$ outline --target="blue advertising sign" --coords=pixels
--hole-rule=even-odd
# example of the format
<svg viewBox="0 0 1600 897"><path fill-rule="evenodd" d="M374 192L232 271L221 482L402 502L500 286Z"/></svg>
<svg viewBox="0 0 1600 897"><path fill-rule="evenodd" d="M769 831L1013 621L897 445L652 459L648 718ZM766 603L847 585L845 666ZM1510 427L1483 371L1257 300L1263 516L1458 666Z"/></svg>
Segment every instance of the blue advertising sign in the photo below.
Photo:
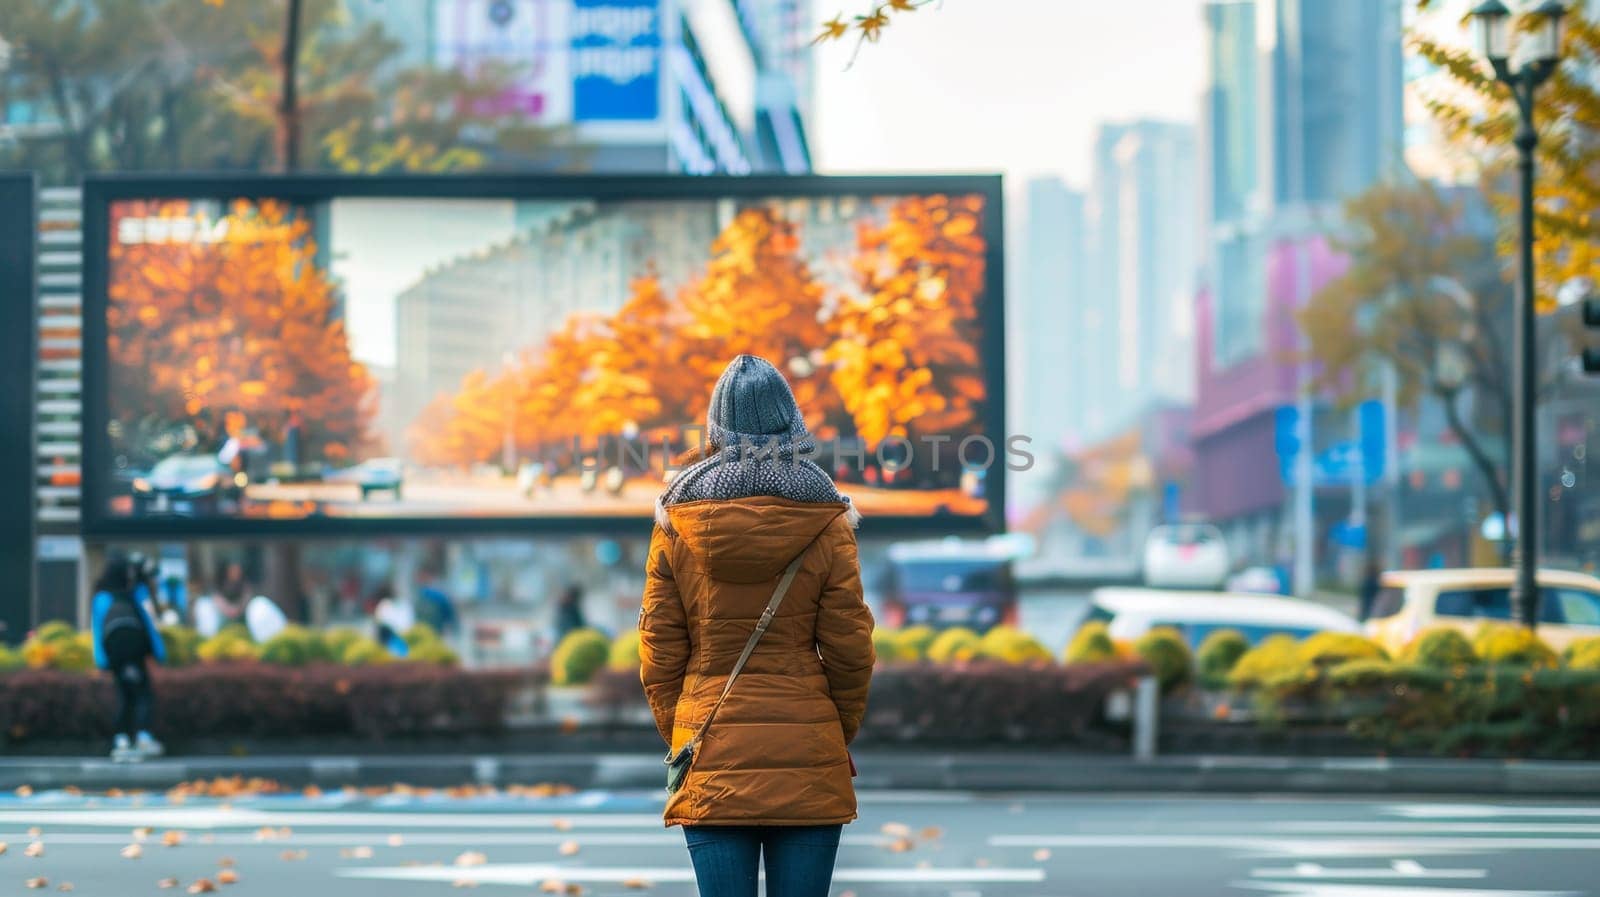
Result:
<svg viewBox="0 0 1600 897"><path fill-rule="evenodd" d="M660 0L574 0L571 34L571 66L574 122L653 121L659 117L662 55Z"/></svg>
<svg viewBox="0 0 1600 897"><path fill-rule="evenodd" d="M1384 475L1386 463L1386 419L1385 408L1382 402L1377 400L1367 400L1358 407L1358 416L1360 427L1360 447L1364 472L1368 482L1376 481Z"/></svg>
<svg viewBox="0 0 1600 897"><path fill-rule="evenodd" d="M1285 483L1292 483L1294 463L1300 450L1299 419L1298 409L1291 405L1284 405L1276 409L1274 419L1274 433L1275 449L1279 459L1280 475Z"/></svg>

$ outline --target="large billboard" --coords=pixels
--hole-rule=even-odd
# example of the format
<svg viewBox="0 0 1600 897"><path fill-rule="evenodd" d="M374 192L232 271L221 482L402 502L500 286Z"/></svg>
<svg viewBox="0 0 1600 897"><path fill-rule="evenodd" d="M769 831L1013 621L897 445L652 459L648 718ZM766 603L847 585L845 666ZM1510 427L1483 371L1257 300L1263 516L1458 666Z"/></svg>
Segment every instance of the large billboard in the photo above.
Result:
<svg viewBox="0 0 1600 897"><path fill-rule="evenodd" d="M989 529L999 522L1008 445L1003 441L999 178L984 177L832 178L529 178L428 176L97 179L86 184L85 528L97 534L293 535L630 527L649 519L655 497L685 452L701 448L711 387L729 358L748 353L768 359L789 377L816 441L815 456L869 519L898 528Z"/></svg>

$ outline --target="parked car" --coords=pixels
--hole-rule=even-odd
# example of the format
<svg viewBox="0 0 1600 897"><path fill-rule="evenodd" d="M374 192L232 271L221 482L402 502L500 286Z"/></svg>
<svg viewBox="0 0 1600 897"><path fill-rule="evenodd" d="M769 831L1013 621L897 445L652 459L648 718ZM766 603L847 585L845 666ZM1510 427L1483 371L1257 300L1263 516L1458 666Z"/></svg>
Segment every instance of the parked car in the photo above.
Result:
<svg viewBox="0 0 1600 897"><path fill-rule="evenodd" d="M1156 526L1146 539L1143 557L1143 572L1145 584L1153 588L1202 589L1214 590L1222 588L1230 567L1227 545L1220 531L1212 525L1184 523Z"/></svg>
<svg viewBox="0 0 1600 897"><path fill-rule="evenodd" d="M402 497L404 473L404 466L401 460L394 458L377 458L364 461L346 471L345 477L357 484L362 501L367 501L373 493L389 492L397 501Z"/></svg>
<svg viewBox="0 0 1600 897"><path fill-rule="evenodd" d="M1368 634L1393 654L1431 627L1452 627L1471 635L1486 621L1511 621L1510 592L1515 573L1509 568L1439 569L1385 572L1366 627ZM1600 636L1600 578L1582 573L1546 569L1537 573L1541 596L1538 635L1559 652L1578 639Z"/></svg>
<svg viewBox="0 0 1600 897"><path fill-rule="evenodd" d="M1271 567L1258 566L1247 568L1228 578L1226 588L1230 592L1237 592L1276 595L1288 594L1288 590L1278 571Z"/></svg>
<svg viewBox="0 0 1600 897"><path fill-rule="evenodd" d="M1323 631L1361 633L1361 624L1348 615L1323 605L1279 597L1208 592L1177 592L1146 588L1100 588L1091 593L1090 608L1084 622L1104 621L1113 640L1134 641L1155 628L1170 627L1179 631L1192 649L1199 646L1209 634L1222 629L1235 629L1254 645L1272 635L1285 634L1298 639Z"/></svg>
<svg viewBox="0 0 1600 897"><path fill-rule="evenodd" d="M147 475L135 478L132 483L133 509L135 515L172 513L182 515L219 513L224 500L237 501L248 483L247 475L235 472L212 455L176 455L164 459L155 465Z"/></svg>
<svg viewBox="0 0 1600 897"><path fill-rule="evenodd" d="M1015 625L1017 618L1017 592L1011 566L1019 548L1015 540L998 537L984 541L945 540L936 542L898 543L889 547L889 567L885 591L884 626L924 625L935 628L966 627L982 634L997 624Z"/></svg>

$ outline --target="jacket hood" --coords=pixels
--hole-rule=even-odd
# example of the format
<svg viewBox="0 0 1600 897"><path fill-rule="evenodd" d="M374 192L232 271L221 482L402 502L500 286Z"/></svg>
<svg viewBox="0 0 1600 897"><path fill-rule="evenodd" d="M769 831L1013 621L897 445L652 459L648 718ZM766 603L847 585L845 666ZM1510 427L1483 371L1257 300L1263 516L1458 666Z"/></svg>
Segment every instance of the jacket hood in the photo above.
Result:
<svg viewBox="0 0 1600 897"><path fill-rule="evenodd" d="M849 502L800 502L771 496L754 496L729 500L702 500L658 508L658 520L666 531L673 533L700 559L710 577L727 582L750 583L773 579L836 519L851 512Z"/></svg>

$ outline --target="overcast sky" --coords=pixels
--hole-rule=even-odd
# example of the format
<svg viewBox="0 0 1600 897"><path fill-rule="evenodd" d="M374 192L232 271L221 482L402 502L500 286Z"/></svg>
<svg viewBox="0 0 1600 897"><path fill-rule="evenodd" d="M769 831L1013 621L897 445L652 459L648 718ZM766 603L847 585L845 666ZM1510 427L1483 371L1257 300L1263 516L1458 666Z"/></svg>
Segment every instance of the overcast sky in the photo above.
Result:
<svg viewBox="0 0 1600 897"><path fill-rule="evenodd" d="M898 14L878 44L864 47L852 69L845 70L851 46L837 43L818 51L815 154L820 168L830 173L920 170L1002 171L1013 181L1035 174L1059 174L1080 187L1087 181L1095 129L1102 122L1149 118L1197 121L1204 78L1201 0L946 0L908 14ZM866 0L814 0L822 20L838 10L856 14L870 5Z"/></svg>

